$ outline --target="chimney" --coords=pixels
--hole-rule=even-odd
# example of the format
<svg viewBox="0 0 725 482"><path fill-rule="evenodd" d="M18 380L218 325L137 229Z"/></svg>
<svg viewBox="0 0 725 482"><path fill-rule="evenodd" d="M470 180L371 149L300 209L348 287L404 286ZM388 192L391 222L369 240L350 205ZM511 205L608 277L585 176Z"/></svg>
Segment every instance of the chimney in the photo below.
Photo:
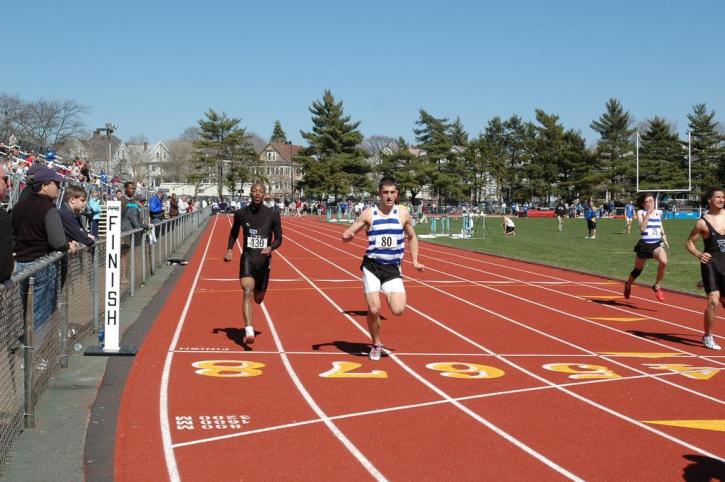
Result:
<svg viewBox="0 0 725 482"><path fill-rule="evenodd" d="M143 142L143 151L146 152L148 148L148 142Z"/></svg>

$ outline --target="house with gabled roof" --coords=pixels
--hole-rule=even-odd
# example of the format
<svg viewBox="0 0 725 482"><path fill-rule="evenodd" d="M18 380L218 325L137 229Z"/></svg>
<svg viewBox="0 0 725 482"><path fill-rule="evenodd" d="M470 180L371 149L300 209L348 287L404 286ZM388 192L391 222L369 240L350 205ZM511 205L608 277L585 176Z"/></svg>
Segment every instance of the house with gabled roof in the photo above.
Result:
<svg viewBox="0 0 725 482"><path fill-rule="evenodd" d="M303 147L289 142L284 143L280 142L269 142L259 155L259 161L258 165L252 168L254 174L266 179L267 185L267 191L273 198L292 200L297 192L296 186L302 178L302 173L301 164L293 160Z"/></svg>

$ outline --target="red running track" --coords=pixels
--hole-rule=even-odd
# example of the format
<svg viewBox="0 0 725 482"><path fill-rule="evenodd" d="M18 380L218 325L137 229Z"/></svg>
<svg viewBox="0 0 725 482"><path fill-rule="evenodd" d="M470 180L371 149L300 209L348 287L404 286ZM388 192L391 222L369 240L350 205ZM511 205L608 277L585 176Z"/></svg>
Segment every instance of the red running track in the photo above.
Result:
<svg viewBox="0 0 725 482"><path fill-rule="evenodd" d="M118 480L185 480L502 480L675 480L722 476L725 451L724 358L699 346L702 299L668 292L666 304L654 300L649 289L636 287L627 303L620 296L621 283L581 274L423 243L420 260L428 267L423 273L414 272L407 257L404 267L409 306L402 318L384 313L383 340L393 353L376 363L367 359L368 341L359 266L366 240L359 235L350 245L340 242L341 227L306 218L283 218L285 242L273 258L272 279L264 304L253 310L257 340L251 348L241 344L241 293L237 278L238 262L222 263L231 219L220 215L211 220L197 249L140 350L126 384L119 415L114 474Z"/></svg>

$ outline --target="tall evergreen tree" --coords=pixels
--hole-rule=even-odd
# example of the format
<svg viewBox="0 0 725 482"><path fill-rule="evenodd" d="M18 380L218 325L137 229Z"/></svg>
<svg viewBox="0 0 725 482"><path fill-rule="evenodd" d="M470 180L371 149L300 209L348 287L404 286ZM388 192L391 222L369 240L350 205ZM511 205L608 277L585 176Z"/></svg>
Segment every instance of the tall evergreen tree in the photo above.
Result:
<svg viewBox="0 0 725 482"><path fill-rule="evenodd" d="M569 202L579 197L592 192L593 188L600 182L600 175L592 169L594 161L593 153L586 147L586 141L579 131L568 129L563 136L563 146L558 166L559 178L558 186L559 186L558 194Z"/></svg>
<svg viewBox="0 0 725 482"><path fill-rule="evenodd" d="M273 131L269 142L280 143L286 143L287 141L286 135L281 125L280 121L276 120L274 126Z"/></svg>
<svg viewBox="0 0 725 482"><path fill-rule="evenodd" d="M489 157L489 172L493 177L497 187L497 199L505 199L508 193L507 187L506 164L505 129L503 120L498 115L488 121L483 133L482 137L485 141L487 150Z"/></svg>
<svg viewBox="0 0 725 482"><path fill-rule="evenodd" d="M533 149L533 155L527 171L527 175L532 196L545 196L547 206L551 199L551 195L557 191L558 187L560 164L565 146L565 129L559 121L559 116L547 113L540 109L536 109L536 121L540 124L536 126L536 137Z"/></svg>
<svg viewBox="0 0 725 482"><path fill-rule="evenodd" d="M686 155L681 142L670 123L662 118L656 116L647 121L645 131L640 137L640 190L657 189L675 189L687 187Z"/></svg>
<svg viewBox="0 0 725 482"><path fill-rule="evenodd" d="M469 140L469 136L465 129L461 120L458 116L450 126L450 135L451 143L455 146L459 146L464 147L468 146Z"/></svg>
<svg viewBox="0 0 725 482"><path fill-rule="evenodd" d="M313 129L309 132L301 131L302 137L308 142L308 146L302 149L296 159L303 167L302 187L310 194L317 196L334 196L336 201L341 195L349 194L352 189L367 191L371 190L371 183L366 174L371 169L365 161L365 155L360 146L363 136L358 129L360 122L352 122L350 116L345 116L342 101L337 102L330 90L325 90L321 99L314 101L309 110L312 115Z"/></svg>
<svg viewBox="0 0 725 482"><path fill-rule="evenodd" d="M723 136L719 131L719 122L715 120L715 110L708 113L706 104L702 103L693 106L693 112L687 116L691 133L692 151L692 172L693 188L700 193L714 185L722 185L725 180L725 150L723 146Z"/></svg>
<svg viewBox="0 0 725 482"><path fill-rule="evenodd" d="M424 151L424 159L430 164L431 180L430 184L434 192L439 198L439 202L443 202L448 198L459 198L464 194L460 181L460 160L457 154L452 151L453 145L450 135L450 126L446 118L435 118L421 108L419 112L420 117L416 122L417 128L413 129L418 143L418 147Z"/></svg>
<svg viewBox="0 0 725 482"><path fill-rule="evenodd" d="M211 108L204 114L204 118L198 120L200 138L194 142L196 153L195 157L198 168L204 169L215 168L219 198L223 197L223 188L225 184L234 192L238 181L245 182L250 176L250 164L256 156L254 150L245 137L245 129L239 127L240 119L236 118L229 118L225 112L219 114Z"/></svg>
<svg viewBox="0 0 725 482"><path fill-rule="evenodd" d="M601 173L602 188L625 195L633 190L635 174L635 153L633 119L629 112L625 112L618 99L610 98L606 105L606 111L599 118L591 123L590 127L600 135L596 150L597 166L593 166Z"/></svg>
<svg viewBox="0 0 725 482"><path fill-rule="evenodd" d="M396 179L400 193L403 195L410 193L410 200L414 205L418 195L423 188L430 183L432 176L432 166L422 157L411 152L405 140L401 137L396 142L398 147L395 151L388 154L383 154L380 170L382 175L387 175L392 176Z"/></svg>
<svg viewBox="0 0 725 482"><path fill-rule="evenodd" d="M512 201L523 201L529 198L530 194L528 187L529 179L527 174L533 151L536 132L534 125L529 122L524 122L518 115L514 115L503 123L503 133L502 144L504 151L503 187L507 192L507 200Z"/></svg>

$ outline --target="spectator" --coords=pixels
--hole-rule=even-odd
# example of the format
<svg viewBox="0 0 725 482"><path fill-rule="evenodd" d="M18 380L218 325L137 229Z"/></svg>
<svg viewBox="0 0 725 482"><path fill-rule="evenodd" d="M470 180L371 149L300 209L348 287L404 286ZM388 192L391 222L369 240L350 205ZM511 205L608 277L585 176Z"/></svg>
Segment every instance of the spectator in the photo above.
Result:
<svg viewBox="0 0 725 482"><path fill-rule="evenodd" d="M56 154L55 150L51 147L47 147L45 155L45 158L48 163L54 162L56 159Z"/></svg>
<svg viewBox="0 0 725 482"><path fill-rule="evenodd" d="M152 196L149 202L149 211L151 223L156 224L161 223L165 215L163 197L163 190L158 190L156 194Z"/></svg>
<svg viewBox="0 0 725 482"><path fill-rule="evenodd" d="M79 247L75 241L67 241L60 216L54 202L59 196L62 177L51 169L42 167L34 172L32 193L17 203L12 212L12 221L16 245L16 271L22 271L39 259L55 251L74 253ZM49 320L56 305L57 291L57 264L50 264L35 273L34 304L34 326L37 331ZM25 301L28 288L28 280L26 280L20 288Z"/></svg>
<svg viewBox="0 0 725 482"><path fill-rule="evenodd" d="M0 207L0 283L6 281L11 275L14 269L13 244L13 230L10 216L4 208ZM0 164L0 200L4 199L8 184L8 177Z"/></svg>
<svg viewBox="0 0 725 482"><path fill-rule="evenodd" d="M187 213L188 209L188 204L186 200L186 196L181 196L177 203L178 207L178 211L179 215L183 215Z"/></svg>
<svg viewBox="0 0 725 482"><path fill-rule="evenodd" d="M169 201L169 216L171 217L175 217L179 215L179 204L175 193L172 193L171 197Z"/></svg>
<svg viewBox="0 0 725 482"><path fill-rule="evenodd" d="M133 181L129 181L124 184L124 193L121 200L121 229L122 233L138 229L148 227L142 222L141 215L140 206L135 196L136 185ZM121 284L128 284L127 271L128 253L130 249L131 240L130 236L122 237L121 250ZM135 238L136 241L140 240L141 233L136 233Z"/></svg>
<svg viewBox="0 0 725 482"><path fill-rule="evenodd" d="M68 185L65 190L63 202L59 211L66 237L69 241L74 240L81 244L91 247L95 244L95 238L84 229L81 222L80 215L85 209L87 197L86 191L81 187L74 185Z"/></svg>
<svg viewBox="0 0 725 482"><path fill-rule="evenodd" d="M99 231L99 225L101 212L102 210L98 191L91 191L91 199L89 200L88 207L92 214L91 223L91 235L97 238Z"/></svg>

